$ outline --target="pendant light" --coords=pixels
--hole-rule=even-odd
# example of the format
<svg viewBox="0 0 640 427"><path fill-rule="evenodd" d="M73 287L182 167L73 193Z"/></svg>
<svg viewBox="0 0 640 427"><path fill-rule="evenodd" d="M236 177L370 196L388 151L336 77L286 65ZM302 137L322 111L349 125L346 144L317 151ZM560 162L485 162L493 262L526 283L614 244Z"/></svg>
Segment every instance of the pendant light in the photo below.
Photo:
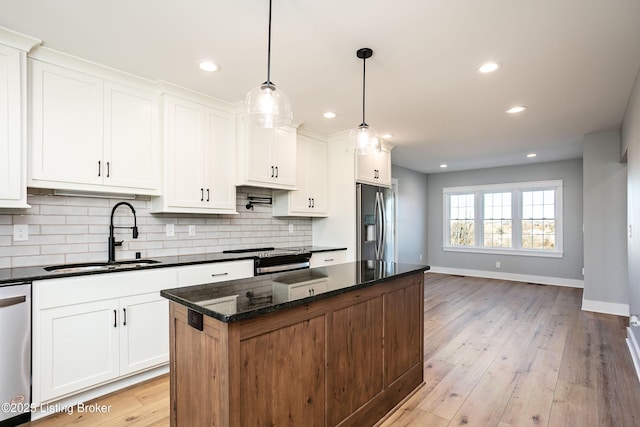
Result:
<svg viewBox="0 0 640 427"><path fill-rule="evenodd" d="M381 151L381 143L376 131L365 122L365 100L366 78L366 59L371 57L373 53L372 49L368 48L361 48L356 53L357 57L363 60L363 79L362 102L362 123L356 128L351 130L349 138L358 155L365 155L371 150Z"/></svg>
<svg viewBox="0 0 640 427"><path fill-rule="evenodd" d="M267 66L267 80L250 91L245 98L245 120L260 127L271 128L289 125L293 120L293 113L288 98L281 89L277 89L275 84L270 79L271 34L271 20L272 0L269 0L269 10Z"/></svg>

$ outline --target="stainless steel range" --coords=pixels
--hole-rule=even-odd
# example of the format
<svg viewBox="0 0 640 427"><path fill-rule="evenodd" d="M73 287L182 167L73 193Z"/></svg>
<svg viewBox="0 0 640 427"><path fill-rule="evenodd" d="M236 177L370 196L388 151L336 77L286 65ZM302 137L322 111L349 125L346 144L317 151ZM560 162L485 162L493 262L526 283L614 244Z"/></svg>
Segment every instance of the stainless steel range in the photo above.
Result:
<svg viewBox="0 0 640 427"><path fill-rule="evenodd" d="M254 265L254 275L260 275L309 268L310 264L311 253L304 249L287 249L268 247L262 248L253 248L223 251L223 253L246 253L255 252L257 253Z"/></svg>

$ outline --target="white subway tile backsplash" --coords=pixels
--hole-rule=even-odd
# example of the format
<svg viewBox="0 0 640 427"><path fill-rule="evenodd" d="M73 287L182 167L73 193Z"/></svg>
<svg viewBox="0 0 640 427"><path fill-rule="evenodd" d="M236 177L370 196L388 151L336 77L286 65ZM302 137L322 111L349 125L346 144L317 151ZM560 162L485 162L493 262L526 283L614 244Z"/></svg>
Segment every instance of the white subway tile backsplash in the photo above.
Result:
<svg viewBox="0 0 640 427"><path fill-rule="evenodd" d="M117 240L123 240L123 246L116 249L116 259L132 259L138 251L144 258L211 253L224 250L261 246L298 246L311 244L311 219L276 218L271 216L271 205L256 205L253 210L245 208L248 195L270 197L272 190L249 187L237 187L237 215L155 214L151 214L151 199L147 197L127 201L135 207L140 235L138 239L132 239L131 230L117 229L115 233ZM31 209L3 212L0 216L0 268L98 261L106 261L110 214L113 206L121 200L88 197L54 196L52 190L30 189L27 194ZM133 225L133 218L129 209L122 205L115 213L114 225L129 227ZM29 240L25 242L13 242L13 224L29 224ZM175 237L166 237L165 224L175 224ZM196 225L196 236L188 236L189 225ZM294 224L295 232L290 234L288 230L289 224Z"/></svg>

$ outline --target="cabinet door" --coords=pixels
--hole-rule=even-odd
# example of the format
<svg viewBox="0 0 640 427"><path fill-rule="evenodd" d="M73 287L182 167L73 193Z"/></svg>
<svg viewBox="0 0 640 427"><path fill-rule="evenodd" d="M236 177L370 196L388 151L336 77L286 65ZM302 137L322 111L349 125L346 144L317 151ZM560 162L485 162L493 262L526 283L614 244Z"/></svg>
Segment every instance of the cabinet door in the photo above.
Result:
<svg viewBox="0 0 640 427"><path fill-rule="evenodd" d="M328 335L327 352L328 356L327 367L327 395L329 400L327 404L327 425L334 426L368 402L375 396L383 390L383 309L382 296L338 310L330 314L329 329L332 333Z"/></svg>
<svg viewBox="0 0 640 427"><path fill-rule="evenodd" d="M281 186L289 186L294 187L296 184L296 163L297 157L296 153L297 149L296 130L290 127L276 128L274 141L272 149L272 162L276 168L275 182Z"/></svg>
<svg viewBox="0 0 640 427"><path fill-rule="evenodd" d="M106 300L42 310L40 319L41 341L41 361L44 365L40 367L41 401L45 401L118 377L118 302L114 300Z"/></svg>
<svg viewBox="0 0 640 427"><path fill-rule="evenodd" d="M216 209L220 209L235 212L236 208L236 198L234 172L234 155L235 127L233 115L209 108L206 111L205 149L207 153L205 157L207 166L205 170L208 175L206 193L207 206Z"/></svg>
<svg viewBox="0 0 640 427"><path fill-rule="evenodd" d="M423 363L422 357L423 351L422 347L423 337L422 329L423 319L423 283L419 283L388 294L384 295L385 343L385 386L389 385L414 366Z"/></svg>
<svg viewBox="0 0 640 427"><path fill-rule="evenodd" d="M311 209L311 196L309 190L310 183L309 174L310 152L312 149L312 142L306 139L298 138L297 149L297 167L296 190L291 191L288 197L290 197L290 211L297 213L308 213Z"/></svg>
<svg viewBox="0 0 640 427"><path fill-rule="evenodd" d="M391 156L389 151L383 149L379 152L373 152L373 160L374 178L380 185L391 186Z"/></svg>
<svg viewBox="0 0 640 427"><path fill-rule="evenodd" d="M329 177L327 146L323 142L308 141L308 148L307 175L308 194L312 201L312 212L316 214L324 214L328 212L328 199L327 190Z"/></svg>
<svg viewBox="0 0 640 427"><path fill-rule="evenodd" d="M32 118L31 179L36 180L52 181L85 184L101 184L106 168L102 159L103 155L103 86L102 81L91 76L46 63L32 60Z"/></svg>
<svg viewBox="0 0 640 427"><path fill-rule="evenodd" d="M106 168L104 172L104 184L112 186L151 189L156 189L159 169L157 115L157 98L155 94L145 91L107 81L105 85L105 114L104 118L105 128L104 160Z"/></svg>
<svg viewBox="0 0 640 427"><path fill-rule="evenodd" d="M276 129L261 128L256 126L247 125L247 132L248 143L247 148L247 178L252 181L270 184L274 179L276 175L271 153L276 133Z"/></svg>
<svg viewBox="0 0 640 427"><path fill-rule="evenodd" d="M241 368L239 389L241 421L237 425L250 426L325 426L325 390L324 386L325 370L324 358L325 350L325 325L323 315L244 340L240 342L240 364Z"/></svg>
<svg viewBox="0 0 640 427"><path fill-rule="evenodd" d="M23 159L23 134L22 129L24 105L22 86L23 77L21 73L23 59L21 51L0 45L0 130L0 181L0 207L27 207L26 198L25 165Z"/></svg>
<svg viewBox="0 0 640 427"><path fill-rule="evenodd" d="M150 294L144 294L120 299L120 316L119 320L120 340L120 375L126 375L150 367L167 363L169 359L169 315L168 300L160 297L159 293L155 292Z"/></svg>
<svg viewBox="0 0 640 427"><path fill-rule="evenodd" d="M374 173L373 156L371 152L367 152L367 154L360 155L354 152L356 159L356 180L359 182L371 183L375 184Z"/></svg>
<svg viewBox="0 0 640 427"><path fill-rule="evenodd" d="M166 190L170 205L182 207L193 207L200 208L204 199L204 166L202 142L203 138L203 110L201 105L173 97L166 97L166 142L167 146L165 151L167 168L167 183Z"/></svg>

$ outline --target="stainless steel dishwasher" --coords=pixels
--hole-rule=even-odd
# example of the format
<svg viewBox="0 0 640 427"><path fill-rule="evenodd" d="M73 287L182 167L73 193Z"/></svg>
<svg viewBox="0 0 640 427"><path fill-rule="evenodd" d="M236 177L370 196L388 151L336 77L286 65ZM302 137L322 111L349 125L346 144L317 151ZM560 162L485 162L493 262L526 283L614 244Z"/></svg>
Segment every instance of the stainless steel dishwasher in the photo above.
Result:
<svg viewBox="0 0 640 427"><path fill-rule="evenodd" d="M30 420L31 360L31 284L22 282L5 285L0 285L0 423L1 427L15 426Z"/></svg>

